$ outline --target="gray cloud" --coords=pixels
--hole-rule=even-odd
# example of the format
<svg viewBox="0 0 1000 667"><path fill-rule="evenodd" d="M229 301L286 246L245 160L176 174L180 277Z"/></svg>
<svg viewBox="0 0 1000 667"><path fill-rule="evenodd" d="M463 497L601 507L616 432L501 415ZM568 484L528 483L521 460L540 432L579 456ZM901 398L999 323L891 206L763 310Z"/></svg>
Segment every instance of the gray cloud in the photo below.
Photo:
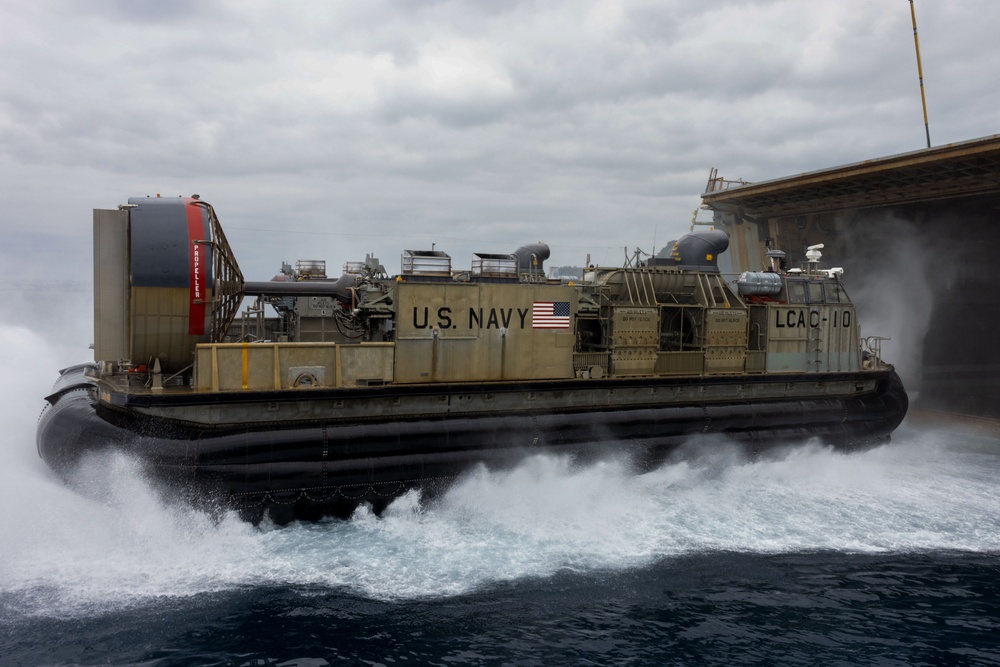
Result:
<svg viewBox="0 0 1000 667"><path fill-rule="evenodd" d="M3 268L13 269L26 254L51 271L89 271L90 208L113 206L131 195L198 193L215 204L247 275L266 278L286 259L324 257L333 267L374 250L392 268L402 247L427 247L435 240L466 266L473 251L497 251L540 239L552 244L555 263L580 263L587 252L617 262L624 246L650 246L685 232L711 166L727 177L761 180L923 147L923 129L908 4L853 0L822 4L783 0L688 2L443 2L287 3L251 2L41 2L0 4L0 91L0 175L5 183ZM960 141L997 132L1000 50L992 35L1000 7L989 0L917 4L933 142Z"/></svg>

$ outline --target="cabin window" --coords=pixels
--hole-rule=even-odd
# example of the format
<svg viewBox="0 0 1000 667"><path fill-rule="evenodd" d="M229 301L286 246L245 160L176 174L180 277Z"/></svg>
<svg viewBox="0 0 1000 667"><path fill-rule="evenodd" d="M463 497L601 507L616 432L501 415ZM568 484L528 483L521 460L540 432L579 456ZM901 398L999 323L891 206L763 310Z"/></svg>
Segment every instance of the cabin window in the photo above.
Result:
<svg viewBox="0 0 1000 667"><path fill-rule="evenodd" d="M825 288L827 297L827 302L832 303L849 303L850 301L842 285L838 282L829 282L825 284Z"/></svg>
<svg viewBox="0 0 1000 667"><path fill-rule="evenodd" d="M824 303L826 299L824 294L823 283L813 282L808 283L809 299L809 303Z"/></svg>
<svg viewBox="0 0 1000 667"><path fill-rule="evenodd" d="M801 281L793 281L789 280L787 283L788 303L805 303L806 299L805 283Z"/></svg>

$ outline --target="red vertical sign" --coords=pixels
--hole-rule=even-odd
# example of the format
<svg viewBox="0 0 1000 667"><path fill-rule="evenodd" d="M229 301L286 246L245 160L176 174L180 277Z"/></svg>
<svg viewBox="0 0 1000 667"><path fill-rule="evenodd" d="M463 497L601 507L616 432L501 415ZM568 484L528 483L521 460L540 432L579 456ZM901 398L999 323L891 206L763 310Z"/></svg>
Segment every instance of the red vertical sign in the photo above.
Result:
<svg viewBox="0 0 1000 667"><path fill-rule="evenodd" d="M189 335L203 335L205 331L205 269L204 264L206 256L203 240L205 236L203 220L203 209L199 206L191 204L192 199L186 199L187 217L187 226L189 249Z"/></svg>

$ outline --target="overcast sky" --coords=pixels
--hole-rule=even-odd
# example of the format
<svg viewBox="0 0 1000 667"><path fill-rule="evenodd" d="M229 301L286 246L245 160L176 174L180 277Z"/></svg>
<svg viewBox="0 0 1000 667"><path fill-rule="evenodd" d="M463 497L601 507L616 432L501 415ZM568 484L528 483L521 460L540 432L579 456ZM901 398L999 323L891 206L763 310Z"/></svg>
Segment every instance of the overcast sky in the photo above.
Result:
<svg viewBox="0 0 1000 667"><path fill-rule="evenodd" d="M130 196L199 194L214 205L248 279L267 279L286 261L326 258L331 273L373 251L396 273L402 248L446 250L465 269L473 252L509 252L525 242L545 241L553 247L552 264L581 264L589 252L598 263L619 263L623 246L651 248L685 232L713 166L725 177L759 181L922 148L925 142L909 6L906 0L423 2L98 1L0 0L0 175L4 240L0 261L5 276L89 281L92 208L113 208ZM1000 3L995 0L916 0L932 144L938 145L1000 133Z"/></svg>

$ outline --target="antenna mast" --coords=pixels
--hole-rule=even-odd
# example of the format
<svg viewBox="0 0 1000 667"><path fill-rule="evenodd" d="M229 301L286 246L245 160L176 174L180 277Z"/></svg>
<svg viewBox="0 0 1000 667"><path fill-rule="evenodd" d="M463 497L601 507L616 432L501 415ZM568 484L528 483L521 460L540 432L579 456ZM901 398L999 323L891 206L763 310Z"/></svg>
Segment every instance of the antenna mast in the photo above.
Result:
<svg viewBox="0 0 1000 667"><path fill-rule="evenodd" d="M926 104L923 79L916 22L914 4L914 0L909 0L910 5L914 39L916 54L920 90L925 128L927 148L931 148L931 143L929 133L929 127Z"/></svg>

